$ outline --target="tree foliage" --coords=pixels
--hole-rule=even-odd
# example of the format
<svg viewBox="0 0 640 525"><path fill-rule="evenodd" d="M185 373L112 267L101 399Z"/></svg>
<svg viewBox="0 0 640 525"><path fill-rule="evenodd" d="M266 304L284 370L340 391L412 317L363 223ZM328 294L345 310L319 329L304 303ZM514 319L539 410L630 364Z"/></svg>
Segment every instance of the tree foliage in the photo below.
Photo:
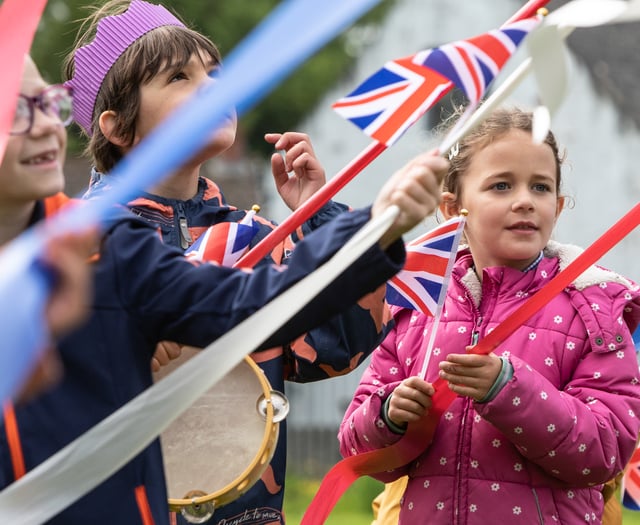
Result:
<svg viewBox="0 0 640 525"><path fill-rule="evenodd" d="M310 111L326 91L348 68L354 57L347 47L348 33L344 33L331 42L299 68L270 95L241 119L241 125L251 149L269 151L262 137L265 132L278 132L293 129L305 114ZM278 4L278 0L163 0L163 4L178 13L185 23L209 37L218 45L224 57ZM64 57L72 47L80 20L87 14L88 0L49 0L32 49L34 58L48 80L55 83L61 79L61 67ZM359 25L377 23L395 0L384 0L359 21ZM277 54L279 49L264 49L265 54ZM314 20L301 20L300 24L312 24ZM71 140L71 148L78 148L78 142Z"/></svg>

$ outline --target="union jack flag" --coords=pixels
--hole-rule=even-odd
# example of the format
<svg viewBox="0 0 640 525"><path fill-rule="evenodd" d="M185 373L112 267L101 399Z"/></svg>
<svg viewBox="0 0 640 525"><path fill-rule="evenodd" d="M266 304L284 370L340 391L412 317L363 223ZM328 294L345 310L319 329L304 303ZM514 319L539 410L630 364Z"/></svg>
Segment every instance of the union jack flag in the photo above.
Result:
<svg viewBox="0 0 640 525"><path fill-rule="evenodd" d="M259 229L252 219L256 212L251 209L240 222L224 222L213 225L206 230L204 234L199 237L194 244L185 251L185 257L203 261L213 261L225 267L232 267L236 262L247 250L253 238Z"/></svg>
<svg viewBox="0 0 640 525"><path fill-rule="evenodd" d="M459 216L449 220L411 242L406 246L407 256L404 268L387 283L386 298L388 303L402 307L415 309L426 315L436 315L440 309L453 265L459 242L465 223L465 216Z"/></svg>
<svg viewBox="0 0 640 525"><path fill-rule="evenodd" d="M455 85L460 88L471 102L478 102L483 96L488 86L525 37L540 22L540 16L530 18L515 22L467 40L463 40L432 49L421 51L411 56L387 62L384 67L375 73L348 95L332 104L336 112L356 125L378 142L390 146L419 118Z"/></svg>

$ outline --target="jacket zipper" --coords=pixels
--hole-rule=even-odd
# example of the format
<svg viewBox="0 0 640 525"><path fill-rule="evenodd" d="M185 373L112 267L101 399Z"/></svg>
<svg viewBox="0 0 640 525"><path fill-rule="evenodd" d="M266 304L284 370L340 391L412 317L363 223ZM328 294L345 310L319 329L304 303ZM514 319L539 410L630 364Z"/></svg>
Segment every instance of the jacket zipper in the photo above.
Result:
<svg viewBox="0 0 640 525"><path fill-rule="evenodd" d="M193 241L188 228L188 224L185 212L184 211L184 207L182 203L178 203L176 207L178 214L178 224L180 240L180 245L183 250L185 250L191 245Z"/></svg>
<svg viewBox="0 0 640 525"><path fill-rule="evenodd" d="M536 506L540 525L544 525L544 522L539 500L536 489L532 486L532 490L534 497Z"/></svg>

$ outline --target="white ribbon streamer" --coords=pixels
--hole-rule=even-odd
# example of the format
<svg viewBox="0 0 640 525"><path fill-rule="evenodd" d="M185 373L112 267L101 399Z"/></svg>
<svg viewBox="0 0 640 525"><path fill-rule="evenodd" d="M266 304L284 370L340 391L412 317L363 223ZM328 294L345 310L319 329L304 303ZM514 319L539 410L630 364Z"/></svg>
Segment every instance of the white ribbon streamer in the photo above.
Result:
<svg viewBox="0 0 640 525"><path fill-rule="evenodd" d="M262 343L327 286L381 237L399 214L398 207L392 206L380 216L364 225L330 260L213 343L169 375L146 390L0 493L0 518L2 523L19 523L23 525L37 525L56 515L99 484L132 459L160 434L169 424L218 381L233 369L243 358Z"/></svg>

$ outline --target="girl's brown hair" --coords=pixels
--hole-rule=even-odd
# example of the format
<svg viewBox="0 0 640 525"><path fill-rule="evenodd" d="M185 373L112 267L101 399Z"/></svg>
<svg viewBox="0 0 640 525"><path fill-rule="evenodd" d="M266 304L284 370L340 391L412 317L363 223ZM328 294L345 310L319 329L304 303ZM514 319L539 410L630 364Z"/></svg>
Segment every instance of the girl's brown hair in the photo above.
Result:
<svg viewBox="0 0 640 525"><path fill-rule="evenodd" d="M533 121L533 113L517 108L501 108L493 112L483 122L470 132L454 146L455 154L450 154L450 166L443 183L443 191L453 193L459 200L461 188L460 178L466 172L475 153L501 137L511 130L516 129L531 133ZM552 150L556 166L556 193L560 196L561 180L561 167L564 160L564 153L561 154L554 134L549 130L544 141ZM456 120L463 111L461 107L451 119ZM442 127L451 127L449 118Z"/></svg>
<svg viewBox="0 0 640 525"><path fill-rule="evenodd" d="M185 27L175 26L163 26L148 32L133 43L117 60L104 78L93 109L92 132L85 154L91 157L99 172L109 172L124 155L120 147L110 142L100 130L97 117L105 111L114 111L116 115L116 123L115 134L131 146L135 135L135 128L140 105L139 86L166 72L178 72L187 65L192 56L208 57L216 64L221 64L221 56L218 49L213 42L196 31ZM128 9L131 0L113 0L94 10L81 24L72 52L67 55L64 65L64 78L71 79L74 74L74 55L79 48L89 44L94 39L99 22L105 17L121 14Z"/></svg>

